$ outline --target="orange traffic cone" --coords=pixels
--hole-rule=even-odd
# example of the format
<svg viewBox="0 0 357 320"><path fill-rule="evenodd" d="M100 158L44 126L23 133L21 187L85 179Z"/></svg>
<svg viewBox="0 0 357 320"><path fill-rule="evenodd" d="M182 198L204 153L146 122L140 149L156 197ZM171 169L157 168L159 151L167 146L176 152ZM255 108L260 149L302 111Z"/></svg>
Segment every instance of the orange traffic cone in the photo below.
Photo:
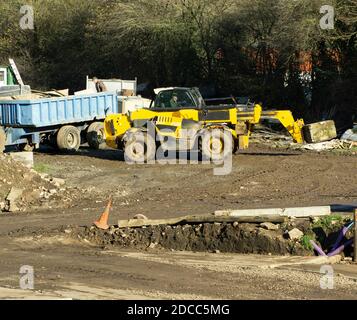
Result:
<svg viewBox="0 0 357 320"><path fill-rule="evenodd" d="M97 228L104 230L110 229L109 228L108 221L110 210L112 207L112 198L110 198L107 206L105 210L102 214L99 220L95 221L94 224Z"/></svg>

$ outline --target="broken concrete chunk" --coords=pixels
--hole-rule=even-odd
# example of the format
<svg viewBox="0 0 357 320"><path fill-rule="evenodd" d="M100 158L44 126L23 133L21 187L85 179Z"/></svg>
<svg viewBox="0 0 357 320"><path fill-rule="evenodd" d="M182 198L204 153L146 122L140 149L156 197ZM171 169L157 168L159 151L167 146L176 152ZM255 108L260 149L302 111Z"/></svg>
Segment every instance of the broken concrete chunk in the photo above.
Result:
<svg viewBox="0 0 357 320"><path fill-rule="evenodd" d="M150 249L152 249L156 248L157 244L158 243L151 243L149 246Z"/></svg>
<svg viewBox="0 0 357 320"><path fill-rule="evenodd" d="M38 174L41 178L45 180L49 179L49 175L46 173L38 173L37 171L33 170L31 170L32 172Z"/></svg>
<svg viewBox="0 0 357 320"><path fill-rule="evenodd" d="M270 230L277 230L279 229L279 225L274 224L269 222L263 222L265 223L261 223L260 226L265 229Z"/></svg>
<svg viewBox="0 0 357 320"><path fill-rule="evenodd" d="M6 199L8 201L15 201L22 196L22 195L24 191L24 190L20 188L12 187Z"/></svg>
<svg viewBox="0 0 357 320"><path fill-rule="evenodd" d="M64 185L65 184L65 180L60 178L52 178L51 181L55 186L59 187Z"/></svg>
<svg viewBox="0 0 357 320"><path fill-rule="evenodd" d="M26 167L30 169L32 169L34 166L34 157L33 152L12 152L11 154L10 152L10 157L14 160L21 163Z"/></svg>
<svg viewBox="0 0 357 320"><path fill-rule="evenodd" d="M16 205L15 203L22 195L24 191L24 190L20 188L12 187L6 199L7 205L6 203L5 210L5 211L12 212L19 211L19 209Z"/></svg>
<svg viewBox="0 0 357 320"><path fill-rule="evenodd" d="M336 128L334 121L330 120L311 124L304 126L303 130L305 141L308 143L315 143L327 141L331 140L337 137L337 133Z"/></svg>
<svg viewBox="0 0 357 320"><path fill-rule="evenodd" d="M288 232L288 235L291 240L299 240L303 237L304 233L298 229L296 228L292 229L292 230Z"/></svg>

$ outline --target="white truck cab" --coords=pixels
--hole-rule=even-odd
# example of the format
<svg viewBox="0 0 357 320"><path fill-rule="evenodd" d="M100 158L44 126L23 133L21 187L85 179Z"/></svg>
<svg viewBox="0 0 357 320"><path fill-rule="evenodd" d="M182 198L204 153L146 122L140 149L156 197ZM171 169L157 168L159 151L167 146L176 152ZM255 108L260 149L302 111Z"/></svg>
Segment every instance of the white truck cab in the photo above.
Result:
<svg viewBox="0 0 357 320"><path fill-rule="evenodd" d="M0 67L0 87L8 85L7 80L7 72L8 72L7 68L3 67Z"/></svg>

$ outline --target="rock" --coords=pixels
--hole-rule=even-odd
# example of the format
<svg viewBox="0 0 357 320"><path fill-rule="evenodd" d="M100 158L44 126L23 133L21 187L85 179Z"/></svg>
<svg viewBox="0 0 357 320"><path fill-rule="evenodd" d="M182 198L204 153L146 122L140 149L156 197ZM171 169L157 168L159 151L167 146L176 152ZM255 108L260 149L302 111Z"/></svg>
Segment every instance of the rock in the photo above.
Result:
<svg viewBox="0 0 357 320"><path fill-rule="evenodd" d="M38 173L35 171L31 171L39 175L42 179L46 180L50 180L50 178L48 174L46 173Z"/></svg>
<svg viewBox="0 0 357 320"><path fill-rule="evenodd" d="M64 185L65 184L65 180L60 178L52 178L51 181L55 186L59 187Z"/></svg>
<svg viewBox="0 0 357 320"><path fill-rule="evenodd" d="M151 243L149 246L150 249L154 249L157 245L157 243Z"/></svg>
<svg viewBox="0 0 357 320"><path fill-rule="evenodd" d="M6 199L8 201L15 201L22 195L24 190L20 188L12 187Z"/></svg>
<svg viewBox="0 0 357 320"><path fill-rule="evenodd" d="M12 187L6 199L7 203L7 204L5 207L5 211L12 212L19 211L19 209L16 205L15 203L22 195L24 191L24 190L20 188Z"/></svg>
<svg viewBox="0 0 357 320"><path fill-rule="evenodd" d="M275 224L268 222L263 222L265 223L261 223L260 226L261 227L268 230L278 230L279 228L279 226Z"/></svg>
<svg viewBox="0 0 357 320"><path fill-rule="evenodd" d="M31 181L34 177L34 176L31 172L27 172L22 175L22 176L24 180Z"/></svg>
<svg viewBox="0 0 357 320"><path fill-rule="evenodd" d="M139 219L144 220L148 220L148 219L145 215L141 214L138 214L134 216L133 219L136 219L141 220Z"/></svg>
<svg viewBox="0 0 357 320"><path fill-rule="evenodd" d="M316 223L320 221L320 217L310 217L310 218L312 222L312 223Z"/></svg>
<svg viewBox="0 0 357 320"><path fill-rule="evenodd" d="M12 152L14 153L10 153L10 157L14 160L20 162L26 167L30 169L33 168L34 164L34 159L33 152Z"/></svg>
<svg viewBox="0 0 357 320"><path fill-rule="evenodd" d="M288 235L291 240L299 240L303 237L304 233L298 229L296 228L292 229L292 230L288 232Z"/></svg>
<svg viewBox="0 0 357 320"><path fill-rule="evenodd" d="M239 224L236 220L233 224L233 227L237 228L239 225Z"/></svg>
<svg viewBox="0 0 357 320"><path fill-rule="evenodd" d="M321 142L328 141L337 137L337 134L335 125L334 121L330 120L328 121L324 121L307 125L303 127L304 136L307 143L316 143Z"/></svg>

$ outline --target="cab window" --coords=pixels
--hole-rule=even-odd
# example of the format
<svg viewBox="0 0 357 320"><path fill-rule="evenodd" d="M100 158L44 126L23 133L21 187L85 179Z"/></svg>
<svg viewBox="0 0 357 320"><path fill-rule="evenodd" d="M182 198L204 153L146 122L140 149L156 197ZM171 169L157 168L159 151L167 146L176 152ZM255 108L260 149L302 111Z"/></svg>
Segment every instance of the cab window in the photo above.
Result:
<svg viewBox="0 0 357 320"><path fill-rule="evenodd" d="M195 107L195 104L188 91L182 90L165 90L167 91L162 91L156 96L154 107L157 108L165 108L170 109L185 107Z"/></svg>

